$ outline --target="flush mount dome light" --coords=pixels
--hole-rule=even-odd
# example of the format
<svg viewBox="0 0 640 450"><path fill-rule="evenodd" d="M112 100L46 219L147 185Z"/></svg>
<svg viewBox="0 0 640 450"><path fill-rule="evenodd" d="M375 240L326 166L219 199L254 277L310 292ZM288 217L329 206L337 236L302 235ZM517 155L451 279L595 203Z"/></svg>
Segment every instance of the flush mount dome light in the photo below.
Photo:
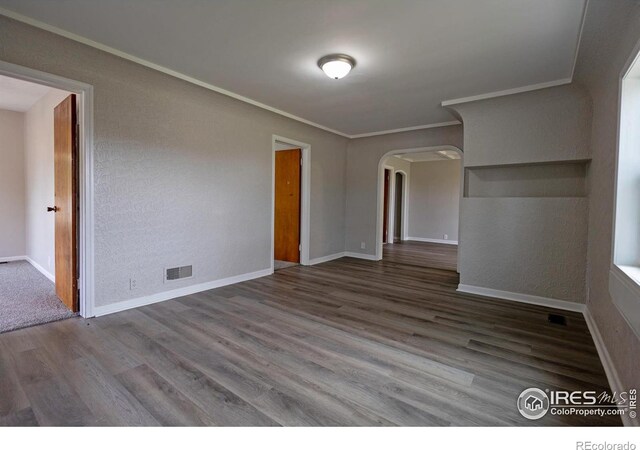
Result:
<svg viewBox="0 0 640 450"><path fill-rule="evenodd" d="M333 54L322 57L318 62L318 65L328 77L335 79L340 79L346 76L356 64L355 60L350 56L342 54Z"/></svg>

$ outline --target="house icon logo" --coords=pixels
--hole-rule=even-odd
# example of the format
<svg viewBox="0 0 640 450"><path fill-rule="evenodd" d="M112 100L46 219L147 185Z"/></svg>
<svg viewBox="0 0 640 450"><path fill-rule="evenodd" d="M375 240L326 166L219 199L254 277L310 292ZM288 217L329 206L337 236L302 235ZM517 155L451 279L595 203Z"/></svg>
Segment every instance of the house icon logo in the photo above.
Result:
<svg viewBox="0 0 640 450"><path fill-rule="evenodd" d="M536 420L545 416L549 409L550 402L546 393L538 388L528 388L523 391L518 398L517 405L520 414L524 417L531 420Z"/></svg>

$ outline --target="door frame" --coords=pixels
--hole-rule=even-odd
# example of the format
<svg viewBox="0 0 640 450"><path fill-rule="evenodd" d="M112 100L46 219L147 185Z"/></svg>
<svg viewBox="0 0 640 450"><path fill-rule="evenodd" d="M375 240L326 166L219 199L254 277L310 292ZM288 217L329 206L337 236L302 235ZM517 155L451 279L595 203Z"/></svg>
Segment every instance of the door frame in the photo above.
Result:
<svg viewBox="0 0 640 450"><path fill-rule="evenodd" d="M408 216L408 197L407 193L408 187L408 174L403 170L394 170L394 184L393 215L394 223L393 225L395 233L395 218L397 205L395 201L396 200L395 191L396 184L395 183L395 176L400 173L401 177L402 183L401 212L401 227L399 235L401 241L406 240L408 233L408 228L407 224Z"/></svg>
<svg viewBox="0 0 640 450"><path fill-rule="evenodd" d="M76 94L78 112L79 138L78 156L79 160L79 181L78 185L79 215L77 223L79 238L78 264L79 268L79 312L82 317L93 317L95 302L94 246L94 191L93 186L94 174L93 167L94 153L93 90L93 86L88 84L0 60L0 74L14 78L39 84L66 91Z"/></svg>
<svg viewBox="0 0 640 450"><path fill-rule="evenodd" d="M391 235L391 242L384 242L384 236L382 236L383 244L393 243L394 239L393 236L395 231L394 228L395 224L393 222L393 213L395 209L395 185L392 183L394 182L395 170L393 166L387 165L383 165L383 169L382 173L383 177L382 184L383 182L382 201L383 201L382 208L384 214L384 174L385 170L390 170L389 190L387 194L388 195L387 228L387 234L388 232L387 241ZM383 218L383 233L384 231L384 216Z"/></svg>
<svg viewBox="0 0 640 450"><path fill-rule="evenodd" d="M460 156L461 175L460 180L461 185L459 203L459 224L462 222L462 200L464 193L464 153L460 148L450 145L443 145L439 146L413 148L399 149L392 150L385 153L380 157L378 164L377 189L376 214L376 249L375 260L382 260L383 254L382 234L383 222L383 217L384 171L385 161L387 157L398 154L412 153L433 152L444 150L456 151ZM462 242L462 227L459 226L458 245L460 246ZM458 259L458 271L460 266L460 256Z"/></svg>
<svg viewBox="0 0 640 450"><path fill-rule="evenodd" d="M272 189L271 198L271 254L270 271L274 272L275 236L275 155L278 144L290 145L290 148L300 148L302 155L301 186L301 206L300 241L301 250L300 253L300 265L309 265L310 231L310 178L311 146L312 145L277 135L272 135L272 162L271 185Z"/></svg>

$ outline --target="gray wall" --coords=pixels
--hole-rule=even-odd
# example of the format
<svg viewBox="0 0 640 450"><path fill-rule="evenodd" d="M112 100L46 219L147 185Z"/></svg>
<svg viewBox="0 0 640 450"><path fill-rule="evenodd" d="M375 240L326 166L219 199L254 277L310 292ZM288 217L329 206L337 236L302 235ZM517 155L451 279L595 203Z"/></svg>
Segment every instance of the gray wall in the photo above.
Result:
<svg viewBox="0 0 640 450"><path fill-rule="evenodd" d="M627 388L640 386L640 342L612 302L608 290L608 278L611 258L616 144L617 140L618 86L621 71L640 37L640 3L628 0L590 0L575 76L576 81L587 87L593 100L593 126L588 135L591 139L592 157L589 176L590 188L589 204L588 269L587 283L589 295L587 306L597 325L623 385Z"/></svg>
<svg viewBox="0 0 640 450"><path fill-rule="evenodd" d="M26 255L39 265L53 277L55 276L55 215L46 211L46 207L54 205L54 107L70 94L56 89L52 90L32 106L25 114L24 122L25 198Z"/></svg>
<svg viewBox="0 0 640 450"><path fill-rule="evenodd" d="M376 238L378 171L380 162L386 154L394 150L450 145L462 149L462 126L458 125L363 138L354 139L349 142L347 164L347 198L345 251L371 255L376 255ZM360 242L366 242L366 249L360 249Z"/></svg>
<svg viewBox="0 0 640 450"><path fill-rule="evenodd" d="M270 268L271 261L272 133L311 144L311 231L310 258L316 258L344 251L345 171L347 139L277 115L61 37L0 16L0 59L94 85L95 151L95 251L96 305L100 306L176 288ZM163 269L177 264L194 264L194 278L163 285ZM128 290L131 276L138 280L137 290Z"/></svg>
<svg viewBox="0 0 640 450"><path fill-rule="evenodd" d="M410 238L421 238L443 240L446 233L448 241L458 241L461 177L461 160L449 160L447 161L415 162L411 163L411 170L409 194L408 221Z"/></svg>
<svg viewBox="0 0 640 450"><path fill-rule="evenodd" d="M461 213L461 245L459 249L461 284L581 303L586 302L585 281L587 242L588 199L584 197L517 197L506 195L500 198L467 197L463 199ZM589 158L590 101L587 93L576 86L564 86L457 105L451 107L461 115L464 123L465 168L481 166L498 166L556 161L584 160Z"/></svg>
<svg viewBox="0 0 640 450"><path fill-rule="evenodd" d="M25 219L24 166L23 123L23 113L4 110L0 110L0 258L21 256L25 255Z"/></svg>

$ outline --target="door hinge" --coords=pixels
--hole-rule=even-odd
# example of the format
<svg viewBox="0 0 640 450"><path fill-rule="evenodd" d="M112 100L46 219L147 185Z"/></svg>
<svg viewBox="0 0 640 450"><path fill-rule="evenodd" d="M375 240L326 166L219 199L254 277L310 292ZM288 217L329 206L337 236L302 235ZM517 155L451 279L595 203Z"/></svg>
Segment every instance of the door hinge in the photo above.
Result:
<svg viewBox="0 0 640 450"><path fill-rule="evenodd" d="M299 252L301 252L301 245L299 245L299 249L298 247Z"/></svg>
<svg viewBox="0 0 640 450"><path fill-rule="evenodd" d="M303 164L303 160L304 159L300 158L300 166L304 165Z"/></svg>

